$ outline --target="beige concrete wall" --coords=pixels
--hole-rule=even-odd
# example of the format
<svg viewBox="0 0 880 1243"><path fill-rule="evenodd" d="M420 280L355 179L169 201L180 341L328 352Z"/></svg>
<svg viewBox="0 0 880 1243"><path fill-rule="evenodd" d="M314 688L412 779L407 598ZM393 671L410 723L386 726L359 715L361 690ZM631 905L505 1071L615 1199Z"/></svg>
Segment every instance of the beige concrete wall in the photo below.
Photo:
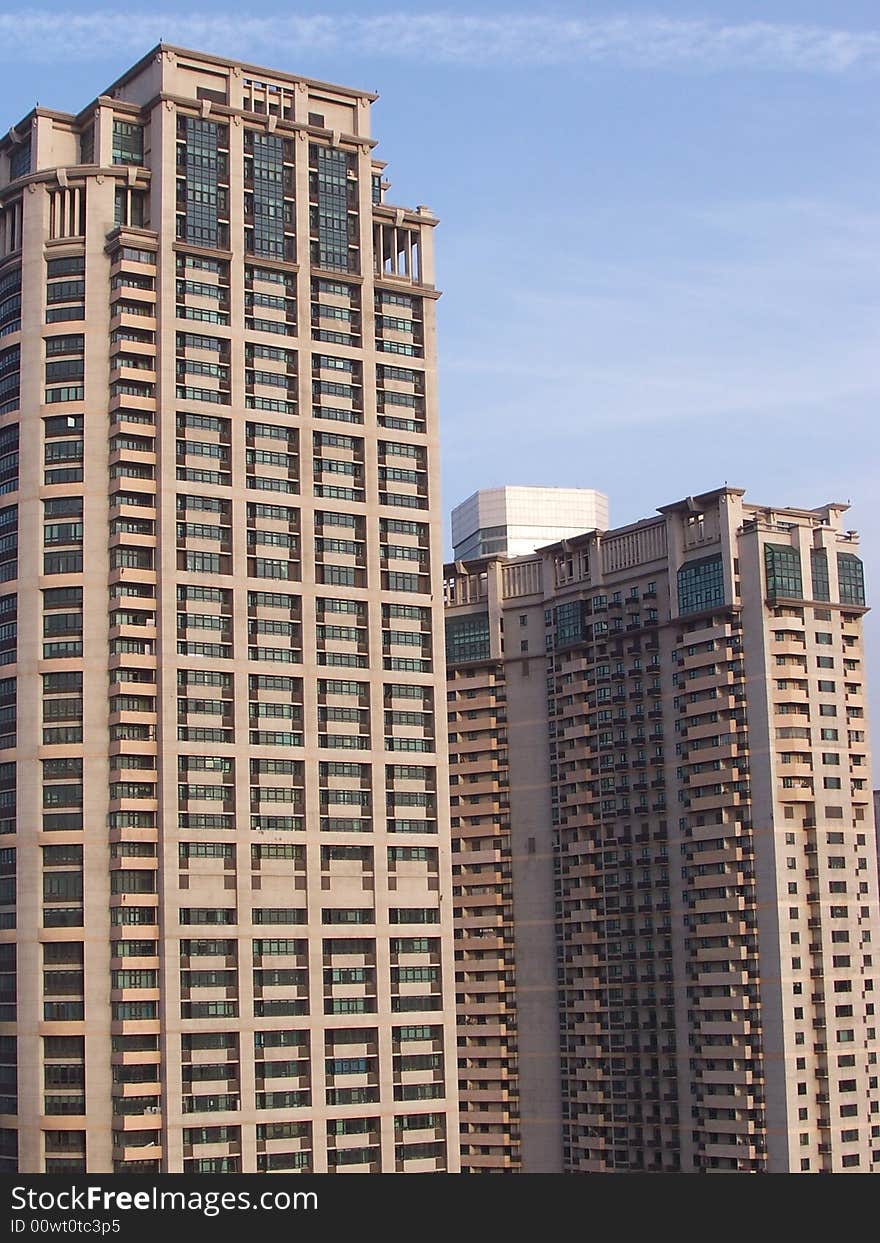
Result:
<svg viewBox="0 0 880 1243"><path fill-rule="evenodd" d="M842 529L843 506L774 510L745 503L741 489L727 488L661 507L660 516L614 531L574 537L543 550L539 576L531 558L457 565L450 616L476 609L481 578L511 584L504 614L511 770L510 817L514 831L543 817L545 834L553 823L557 954L561 966L560 1017L563 1166L570 1171L653 1169L819 1172L876 1169L877 1032L874 1013L877 886L860 606L838 602L837 553L858 554L855 535ZM768 594L763 547L770 542L799 551L803 594L792 599ZM723 593L679 597L679 570L718 557ZM534 962L528 903L517 930L518 1023L529 1024L520 983ZM827 552L831 602L812 599L810 549ZM538 581L551 614L547 659L534 654L542 609L522 592ZM513 896L528 894L550 915L553 897L530 887L515 845ZM530 1134L523 1091L523 1136Z"/></svg>
<svg viewBox="0 0 880 1243"><path fill-rule="evenodd" d="M325 1170L333 1148L363 1146L358 1134L327 1141L328 1125L370 1116L381 1170L459 1169L452 931L452 889L443 686L442 572L431 215L372 203L368 95L166 48L148 58L81 119L97 117L95 174L70 169L69 181L87 185L86 236L50 253L86 254L86 320L46 329L43 314L48 221L46 197L60 183L52 165L63 149L47 139L24 197L26 287L22 404L20 606L25 610L19 659L20 903L19 1021L21 1169L43 1170L42 1130L86 1129L89 1171L138 1168L143 1160L175 1173L191 1158L236 1157L243 1171L257 1170L257 1152L304 1146L257 1140L257 1126L290 1118L312 1124L310 1169ZM85 1037L87 1118L42 1119L42 1052L37 1035L61 1030L41 1021L39 942L54 937L40 928L40 757L81 754L85 769L84 830L71 836L84 847L85 929L64 931L65 940L85 939L86 1019L63 1029ZM40 747L40 686L34 674L60 665L40 659L41 515L36 497L73 493L84 497L84 572L50 582L83 586L84 655L64 665L83 671L86 702L82 746ZM327 344L312 339L308 153L310 141L345 147L357 165L359 272L338 275L360 299L361 344ZM304 745L288 750L249 742L249 676L278 670L249 660L248 591L277 587L300 597L301 659L280 671L301 680ZM177 112L216 119L229 127L229 251L211 253L177 244ZM297 266L244 256L243 139L246 126L286 135L295 145ZM153 316L112 317L107 233L113 230L115 187L147 187L147 174L110 165L113 113L148 123L149 228L125 233L127 245L158 246L155 290L129 289L126 296L155 310ZM39 413L66 414L66 403L41 412L45 335L86 331L85 427L85 476L82 484L43 488ZM290 1111L258 1110L254 1032L304 1031L311 1056L311 1106ZM252 975L252 938L305 939L309 1010L303 1017L258 1017ZM231 505L231 573L227 578L179 570L177 494L223 497ZM234 768L235 831L195 831L180 826L178 756L219 755ZM277 502L299 509L299 582L248 579L247 506ZM358 1014L324 1014L325 940L348 931L374 941L375 1011ZM230 672L235 741L178 741L178 674L190 670ZM304 766L303 831L251 833L250 762L289 758ZM188 1054L184 1041L197 1033L225 1033L238 1040L238 1109L190 1111L181 1066L211 1060L212 1052ZM230 661L178 654L178 586L228 589L232 600ZM181 962L182 939L229 938L237 944L237 984L201 992L202 998L237 1000L237 1018L184 1019L181 970L218 968L217 959ZM370 772L374 822L370 835L320 830L319 765L329 760L363 763ZM230 421L231 485L223 488L178 478L176 410ZM297 417L246 409L244 339L298 351L299 403ZM246 487L247 421L291 425L299 431L299 485L281 497ZM357 514L364 519L366 588L318 583L315 509ZM370 746L356 751L319 746L318 680L330 677L365 683L371 718ZM229 342L230 403L177 399L178 332L202 333ZM297 288L297 331L292 337L245 329L245 267L248 262L293 274ZM365 609L369 667L335 669L319 663L316 601L323 596L359 602ZM352 359L363 368L363 423L344 424L312 416L312 352ZM321 498L313 487L312 436L317 431L362 439L365 501ZM435 794L434 833L388 833L385 822L386 764L426 765ZM156 505L140 511L156 521L156 537L131 534L115 543L155 550L155 570L111 570L108 553L109 494L121 487L156 495ZM324 1066L334 1030L363 1028L376 1070L343 1084L378 1087L378 1101L340 1106L326 1103ZM379 521L398 517L426 524L425 589L415 593L384 589ZM176 304L213 305L178 293L178 257L187 251L229 264L229 324L178 319ZM108 693L132 689L109 675L120 665L153 673L157 681L133 688L157 696L156 740L109 742ZM382 427L376 404L376 366L410 365L425 372L425 431ZM383 353L374 341L374 293L378 286L415 296L423 325L424 359ZM109 329L118 325L156 332L152 355L137 343L126 350L155 360L155 395L110 397ZM422 608L433 666L423 672L383 668L383 605L391 603ZM395 508L379 501L381 441L412 445L425 459L425 508ZM418 238L423 256L422 275L373 273L373 219ZM130 771L157 783L157 801L108 802L111 754L155 755L156 769ZM155 651L113 656L107 616L118 605L155 612L155 626L121 631L156 641ZM154 451L122 455L155 471L155 480L108 481L108 439L119 433L154 438ZM391 978L399 967L437 964L436 1010L394 1009L413 989ZM423 726L385 723L385 711L413 706L434 713L432 752L391 751L384 738L421 739ZM403 1054L438 1057L442 1070L400 1070L391 1030L424 1025L437 1033L405 1044ZM252 113L246 79L274 82L289 116ZM110 895L110 879L121 870L156 873L157 895ZM332 845L371 848L373 869L323 867L323 850ZM180 909L236 907L236 924L218 928L180 924ZM159 989L110 991L110 969L159 970ZM324 907L372 907L375 923L350 930L321 922ZM117 808L158 813L156 829L107 830L107 814ZM307 923L285 926L254 923L254 907L307 907ZM227 843L236 850L230 861L195 859L180 867L180 844ZM151 999L160 1005L157 1020L110 1020L111 1003ZM251 845L302 846L303 862L272 861L251 869ZM157 904L157 925L110 926L109 910ZM110 940L159 942L159 957L110 960ZM235 1128L240 1139L186 1146L183 1132L204 1126ZM111 1029L118 1037L159 1038L159 1051L111 1054ZM158 858L110 859L109 843L157 844ZM391 954L391 938L428 936L437 944L430 954ZM391 923L390 908L436 909L436 924ZM443 1156L397 1159L399 1144L443 1141ZM122 1118L114 1111L124 1097L155 1098L158 1107ZM423 688L423 700L384 701L391 683ZM423 847L428 857L388 864L387 850L398 847ZM112 1064L140 1067L140 1082L113 1085ZM199 88L227 90L230 108L195 96ZM122 1131L153 1132L152 1147L123 1143ZM397 1120L426 1113L434 1119L416 1130L399 1130ZM150 265L126 263L131 284L154 275ZM107 596L129 581L149 594ZM442 1079L440 1095L419 1097L420 1086ZM64 138L64 163L75 164L73 138ZM384 623L384 629L413 630L407 619ZM214 432L189 432L189 440L217 441ZM212 1079L201 1093L225 1093ZM0 191L14 200L18 185ZM134 369L133 381L154 374Z"/></svg>

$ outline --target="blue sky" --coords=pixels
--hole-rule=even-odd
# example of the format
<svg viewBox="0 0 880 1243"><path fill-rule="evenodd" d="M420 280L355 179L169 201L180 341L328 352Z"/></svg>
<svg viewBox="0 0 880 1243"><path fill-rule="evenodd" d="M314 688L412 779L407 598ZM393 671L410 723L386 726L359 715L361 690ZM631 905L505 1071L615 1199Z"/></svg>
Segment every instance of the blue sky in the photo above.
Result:
<svg viewBox="0 0 880 1243"><path fill-rule="evenodd" d="M880 137L880 14L875 3L807 0L665 3L420 5L332 0L297 7L265 0L257 20L226 0L97 8L67 1L19 6L7 0L0 29L0 128L17 120L35 103L77 111L160 38L379 92L373 124L392 184L391 202L429 205L442 219L437 233L444 496L447 509L477 488L505 482L597 487L609 493L614 526L651 513L656 506L729 481L755 501L811 507L827 500L852 501L848 524L862 532L870 588L880 583L880 512L877 482L878 338L880 334L880 212L876 163ZM868 619L876 694L880 695L880 624Z"/></svg>

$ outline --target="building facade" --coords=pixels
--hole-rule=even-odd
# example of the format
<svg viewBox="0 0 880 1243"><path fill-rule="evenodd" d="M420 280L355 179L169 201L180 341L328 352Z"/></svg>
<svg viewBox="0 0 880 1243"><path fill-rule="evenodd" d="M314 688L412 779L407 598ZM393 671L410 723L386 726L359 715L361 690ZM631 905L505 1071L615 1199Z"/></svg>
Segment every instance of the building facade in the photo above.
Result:
<svg viewBox="0 0 880 1243"><path fill-rule="evenodd" d="M482 708L480 749L496 745L505 758L502 814L511 825L511 860L495 864L506 924L515 929L516 951L505 968L518 984L520 944L532 968L540 954L549 985L547 921L552 911L561 1091L560 1161L565 1171L871 1171L880 1168L875 951L880 930L861 628L866 605L856 534L842 528L843 505L801 510L747 505L740 490L726 488L679 502L632 526L558 542L532 557L475 561L446 568L455 884L468 869L470 828L455 800L469 767L468 686L478 703L489 668L503 693L505 719L494 727ZM531 1011L515 1013L520 1051L519 1134L551 1153L546 1118L522 1086L538 1066L551 1075L546 1026L533 1033L531 1062L521 1056ZM464 897L456 896L460 971L474 927ZM499 794L480 772L476 786L490 811ZM515 1012L529 993L516 990L507 1002Z"/></svg>
<svg viewBox="0 0 880 1243"><path fill-rule="evenodd" d="M474 1173L562 1173L562 1092L560 1075L554 869L544 687L542 676L530 677L530 657L518 656L521 617L505 613L522 592L540 595L540 559L503 561L493 558L447 567L445 587L450 780L463 1171Z"/></svg>
<svg viewBox="0 0 880 1243"><path fill-rule="evenodd" d="M454 508L451 514L453 553L456 560L470 560L490 555L511 557L528 554L554 541L593 529L608 529L608 497L594 489L506 486L492 489L480 489Z"/></svg>
<svg viewBox="0 0 880 1243"><path fill-rule="evenodd" d="M6 1168L30 1172L456 1171L458 1159L445 728L434 688L444 675L438 506L432 213L389 205L368 122L372 95L160 45L77 117L37 108L0 141L0 479L2 490L2 899L2 1154Z"/></svg>

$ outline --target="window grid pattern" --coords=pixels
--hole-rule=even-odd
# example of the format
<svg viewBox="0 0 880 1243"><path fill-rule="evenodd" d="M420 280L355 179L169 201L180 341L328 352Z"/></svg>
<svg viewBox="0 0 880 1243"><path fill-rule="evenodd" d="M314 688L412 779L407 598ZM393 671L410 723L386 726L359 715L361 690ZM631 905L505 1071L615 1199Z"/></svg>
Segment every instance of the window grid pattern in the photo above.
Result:
<svg viewBox="0 0 880 1243"><path fill-rule="evenodd" d="M315 147L315 153L317 172L318 262L321 267L332 270L346 271L350 270L348 239L348 186L347 175L349 160L347 153L324 147Z"/></svg>
<svg viewBox="0 0 880 1243"><path fill-rule="evenodd" d="M811 571L813 600L830 601L830 589L827 554L825 549L811 549L810 555L811 559Z"/></svg>
<svg viewBox="0 0 880 1243"><path fill-rule="evenodd" d="M554 609L556 630L555 647L560 648L585 640L586 632L583 602L577 599L558 606Z"/></svg>
<svg viewBox="0 0 880 1243"><path fill-rule="evenodd" d="M769 597L803 598L803 585L799 551L794 547L767 543L764 548L767 593Z"/></svg>
<svg viewBox="0 0 880 1243"><path fill-rule="evenodd" d="M113 124L112 147L112 164L129 164L142 166L144 161L144 131L141 125L114 119Z"/></svg>
<svg viewBox="0 0 880 1243"><path fill-rule="evenodd" d="M866 601L864 579L864 570L862 561L853 554L845 553L837 553L840 603L864 606Z"/></svg>
<svg viewBox="0 0 880 1243"><path fill-rule="evenodd" d="M249 233L248 252L260 257L283 259L285 250L284 239L285 214L284 191L284 143L279 135L246 131L246 176L250 171L253 226Z"/></svg>
<svg viewBox="0 0 880 1243"><path fill-rule="evenodd" d="M679 613L683 615L704 611L724 604L723 564L721 554L717 554L688 562L679 568L677 577Z"/></svg>
<svg viewBox="0 0 880 1243"><path fill-rule="evenodd" d="M219 222L221 161L220 156L220 126L216 123L193 117L181 117L181 127L184 144L178 161L184 177L182 235L185 240L200 245L216 247L221 243Z"/></svg>
<svg viewBox="0 0 880 1243"><path fill-rule="evenodd" d="M488 613L483 613L464 617L448 619L446 623L446 648L447 662L451 665L474 660L485 660L490 658L490 630Z"/></svg>

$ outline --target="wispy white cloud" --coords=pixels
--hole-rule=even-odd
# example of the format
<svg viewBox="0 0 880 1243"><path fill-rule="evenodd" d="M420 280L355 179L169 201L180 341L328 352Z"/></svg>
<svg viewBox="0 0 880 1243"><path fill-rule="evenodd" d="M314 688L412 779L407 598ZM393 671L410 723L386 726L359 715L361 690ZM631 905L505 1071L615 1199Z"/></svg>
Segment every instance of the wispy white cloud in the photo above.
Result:
<svg viewBox="0 0 880 1243"><path fill-rule="evenodd" d="M487 324L503 315L505 332L481 338L480 325L441 302L441 376L448 423L461 418L469 452L477 436L487 445L504 446L507 427L516 426L520 438L534 433L538 454L540 440L595 446L595 437L638 427L640 435L662 435L665 427L689 425L698 435L708 420L733 420L754 430L770 420L803 438L826 436L830 417L851 436L870 435L876 446L873 412L880 394L876 364L880 325L880 217L804 198L763 199L708 203L698 208L656 210L659 240L633 231L612 239L588 211L581 221L583 235L593 241L568 260L564 277L547 268L544 284L504 293L504 308L482 301ZM477 237L458 261L465 269L480 245ZM460 297L454 273L444 302ZM817 451L816 460L828 468L827 458Z"/></svg>
<svg viewBox="0 0 880 1243"><path fill-rule="evenodd" d="M803 73L836 74L856 68L873 72L880 69L880 31L856 31L805 24L788 24L752 21L736 23L630 15L581 19L518 13L472 16L443 12L420 14L397 12L367 16L350 15L253 17L209 12L97 12L84 14L62 9L42 12L26 8L0 15L0 62L28 61L50 62L72 56L91 59L139 51L160 40L244 57L271 54L274 64L283 53L357 51L365 57L474 66L496 65L531 66L603 63L641 69L691 68L706 71L745 69Z"/></svg>

